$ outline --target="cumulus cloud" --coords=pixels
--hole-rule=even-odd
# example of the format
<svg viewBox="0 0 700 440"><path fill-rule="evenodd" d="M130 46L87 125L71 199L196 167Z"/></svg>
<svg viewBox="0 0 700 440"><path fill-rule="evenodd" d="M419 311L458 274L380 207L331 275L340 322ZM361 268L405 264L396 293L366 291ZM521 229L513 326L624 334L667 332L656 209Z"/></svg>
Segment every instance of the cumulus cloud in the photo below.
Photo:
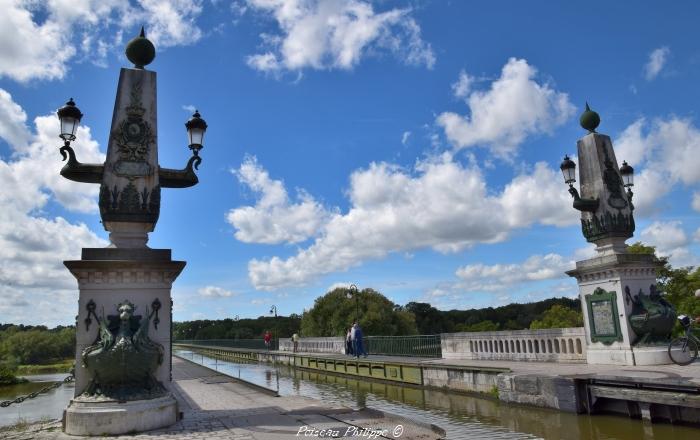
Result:
<svg viewBox="0 0 700 440"><path fill-rule="evenodd" d="M229 211L226 216L227 221L236 229L235 237L242 242L271 244L284 243L296 243L301 242L317 234L322 225L328 220L330 213L310 195L304 191L299 191L297 203L292 203L282 181L271 179L267 171L258 164L256 157L247 157L238 169L232 171L240 182L250 188L256 195L258 200L255 206L248 206L236 208Z"/></svg>
<svg viewBox="0 0 700 440"><path fill-rule="evenodd" d="M670 262L673 266L685 266L697 264L697 258L691 253L687 247L690 243L691 239L682 228L682 222L678 221L655 221L642 231L640 235L640 239L644 244L651 245L656 247L657 255L668 257Z"/></svg>
<svg viewBox="0 0 700 440"><path fill-rule="evenodd" d="M236 294L233 292L217 286L213 286L209 285L211 286L206 286L198 290L199 295L204 297L211 298L222 298L235 296Z"/></svg>
<svg viewBox="0 0 700 440"><path fill-rule="evenodd" d="M0 17L0 75L21 82L37 79L51 80L63 78L72 59L77 56L99 65L106 65L106 56L118 46L122 50L122 37L125 32L136 34L138 25L145 24L148 36L158 48L179 45L192 44L202 37L202 32L195 22L202 10L202 0L140 0L136 2L126 2L118 0L50 0L43 2L16 0L0 0L0 7L3 11Z"/></svg>
<svg viewBox="0 0 700 440"><path fill-rule="evenodd" d="M309 247L286 259L276 257L266 260L252 259L248 266L249 277L256 289L271 290L284 286L301 285L322 274L345 270L366 260L381 258L392 252L403 252L424 248L432 248L440 252L455 252L479 243L495 243L505 240L513 229L527 227L536 223L559 225L575 224L578 220L575 211L570 209L570 201L557 183L554 171L539 163L530 172L519 175L498 195L489 190L480 169L474 166L465 166L453 160L452 155L444 154L417 163L412 171L387 163L373 163L366 169L356 171L351 175L349 194L351 206L346 214L334 213L322 228L320 234ZM536 193L526 186L541 184Z"/></svg>
<svg viewBox="0 0 700 440"><path fill-rule="evenodd" d="M700 158L696 153L700 147L700 132L690 119L673 116L666 118L658 118L651 121L641 118L628 126L614 142L618 161L625 160L635 168L634 204L638 214L645 215L651 212L659 199L670 192L675 185L680 184L690 186L700 184Z"/></svg>
<svg viewBox="0 0 700 440"><path fill-rule="evenodd" d="M500 77L493 82L488 90L472 90L473 80L465 72L461 72L458 82L452 86L455 96L465 100L469 108L469 115L464 116L453 112L444 112L437 117L437 124L442 127L449 141L458 149L475 146L486 146L496 155L502 158L510 158L515 154L519 145L530 135L550 132L570 118L575 110L566 93L556 91L549 83L538 83L535 79L537 70L524 59L510 58L503 68Z"/></svg>
<svg viewBox="0 0 700 440"><path fill-rule="evenodd" d="M461 281L458 288L469 291L477 291L496 292L501 291L510 286L525 283L567 277L565 271L573 269L575 265L574 261L557 254L552 253L544 255L532 255L521 263L488 265L480 264L467 265L457 269L456 275Z"/></svg>
<svg viewBox="0 0 700 440"><path fill-rule="evenodd" d="M68 181L58 175L62 164L57 146L58 119L54 116L41 116L34 120L34 134L24 124L12 132L0 129L0 137L9 144L14 152L9 160L0 159L0 207L0 262L0 296L17 299L0 304L0 315L7 321L53 324L66 324L75 311L76 282L62 264L62 260L79 259L81 247L103 247L107 244L83 223L72 223L59 216L47 216L42 211L51 200L72 211L87 212L95 211L97 187ZM97 143L91 139L89 127L80 127L76 145L85 161L103 161L104 157L99 151ZM23 122L12 118L24 112L12 99L10 94L0 88L0 127ZM31 299L32 309L28 310L19 299Z"/></svg>
<svg viewBox="0 0 700 440"><path fill-rule="evenodd" d="M668 57L670 54L670 50L667 46L663 46L652 51L649 55L648 60L644 67L644 74L647 81L650 81L656 78L666 64Z"/></svg>
<svg viewBox="0 0 700 440"><path fill-rule="evenodd" d="M306 68L319 69L350 69L359 64L361 58L370 52L387 50L409 65L424 65L431 69L435 62L435 56L429 44L422 40L419 26L410 15L410 9L393 9L383 12L376 12L371 3L363 0L311 0L307 1L289 0L248 0L247 4L249 8L272 16L279 26L279 33L272 36L268 34L261 35L264 46L269 47L261 53L251 55L246 59L249 67L265 72L298 71Z"/></svg>

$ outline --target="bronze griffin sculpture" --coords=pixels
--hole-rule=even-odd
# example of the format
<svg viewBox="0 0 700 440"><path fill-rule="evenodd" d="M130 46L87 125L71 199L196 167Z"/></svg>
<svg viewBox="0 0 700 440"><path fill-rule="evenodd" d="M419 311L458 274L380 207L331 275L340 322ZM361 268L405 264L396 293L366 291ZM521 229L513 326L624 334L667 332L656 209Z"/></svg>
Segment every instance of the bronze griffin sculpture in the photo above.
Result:
<svg viewBox="0 0 700 440"><path fill-rule="evenodd" d="M89 371L92 378L84 394L91 397L103 397L122 401L152 398L164 395L166 391L162 384L155 379L154 373L163 360L163 346L151 340L147 335L152 315L146 309L146 317L134 314L135 307L130 301L124 301L117 306L118 314L105 317L98 318L99 334L94 344L85 348L82 353L82 361L85 368Z"/></svg>

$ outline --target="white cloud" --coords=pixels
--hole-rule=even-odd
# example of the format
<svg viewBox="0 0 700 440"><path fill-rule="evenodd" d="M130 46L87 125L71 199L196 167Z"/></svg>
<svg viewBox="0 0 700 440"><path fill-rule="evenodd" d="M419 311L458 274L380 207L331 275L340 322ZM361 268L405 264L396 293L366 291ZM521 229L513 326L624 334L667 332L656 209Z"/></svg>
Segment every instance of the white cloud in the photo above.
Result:
<svg viewBox="0 0 700 440"><path fill-rule="evenodd" d="M412 133L410 132L412 131L405 131L402 135L401 143L404 145L406 145Z"/></svg>
<svg viewBox="0 0 700 440"><path fill-rule="evenodd" d="M471 81L465 72L461 72L459 81L453 87L456 96L464 99L469 107L470 113L468 117L451 112L444 112L438 116L437 123L443 128L448 139L458 148L464 148L479 145L487 146L494 154L502 158L510 158L515 154L519 145L527 136L542 133L549 133L555 128L561 125L572 116L575 110L566 93L558 92L546 83L541 84L535 81L537 70L523 59L510 58L504 66L500 77L492 83L490 89L485 91L471 90Z"/></svg>
<svg viewBox="0 0 700 440"><path fill-rule="evenodd" d="M398 56L403 62L413 65L424 65L432 69L435 59L430 45L421 39L419 26L410 15L410 9L394 9L384 12L375 12L371 3L363 0L311 0L307 1L289 0L248 0L248 7L272 15L280 28L280 33L272 38L268 35L261 35L264 45L270 46L268 50L248 57L247 62L250 67L267 72L276 72L281 70L298 71L306 68L319 69L350 69L357 65L363 56L372 51L387 50Z"/></svg>
<svg viewBox="0 0 700 440"><path fill-rule="evenodd" d="M694 210L700 212L700 192L697 191L693 193L692 201L691 205Z"/></svg>
<svg viewBox="0 0 700 440"><path fill-rule="evenodd" d="M656 221L643 230L640 235L640 241L645 244L655 246L657 251L657 255L669 257L669 260L672 265L677 267L697 264L698 259L690 253L687 247L690 243L690 239L683 229L681 221L667 221L669 222Z"/></svg>
<svg viewBox="0 0 700 440"><path fill-rule="evenodd" d="M7 77L22 82L38 79L50 80L64 78L71 60L80 54L80 60L86 60L101 66L106 66L106 56L118 48L118 52L122 52L122 37L124 32L136 35L138 25L146 24L147 35L159 49L170 46L192 44L202 37L202 32L195 22L202 10L202 0L143 0L133 3L116 0L49 0L45 2L14 0L0 0L0 42L0 77Z"/></svg>
<svg viewBox="0 0 700 440"><path fill-rule="evenodd" d="M658 200L671 191L675 185L682 184L690 186L700 183L700 157L696 153L700 148L700 132L690 119L672 116L665 119L659 118L651 121L641 118L626 128L615 142L616 155L621 164L624 159L635 168L634 202L637 214L645 215L653 210Z"/></svg>
<svg viewBox="0 0 700 440"><path fill-rule="evenodd" d="M231 297L237 295L237 294L231 291L217 286L213 286L209 285L199 289L198 291L199 295L204 297L211 298L218 298Z"/></svg>
<svg viewBox="0 0 700 440"><path fill-rule="evenodd" d="M202 31L195 23L202 11L202 0L138 0L142 10L138 11L138 15L147 21L148 37L156 45L164 47L193 44L202 37Z"/></svg>
<svg viewBox="0 0 700 440"><path fill-rule="evenodd" d="M71 223L59 216L48 217L41 211L52 199L70 211L89 212L95 210L97 186L67 181L58 174L62 165L58 151L58 120L54 115L35 118L35 134L24 125L14 132L2 131L0 135L14 150L11 160L0 160L0 207L0 285L0 294L4 298L24 298L32 302L31 310L18 301L3 302L0 306L0 315L7 321L54 325L69 323L75 312L76 281L63 265L63 260L79 259L81 247L104 247L107 243L82 223ZM95 141L91 139L89 127L80 127L75 145L86 162L104 160ZM12 117L18 113L25 114L6 91L0 89L0 127L13 123L23 123ZM2 109L14 110L10 115Z"/></svg>
<svg viewBox="0 0 700 440"><path fill-rule="evenodd" d="M463 70L461 70L459 76L458 81L452 85L452 89L455 97L462 99L466 99L469 95L472 90L472 86L474 82L475 78L469 75Z"/></svg>
<svg viewBox="0 0 700 440"><path fill-rule="evenodd" d="M532 255L522 263L489 265L479 264L466 265L457 269L456 274L461 281L459 285L460 289L472 291L503 291L506 287L528 282L532 282L567 277L565 271L573 269L575 265L573 260L565 258L558 254L551 253L544 255Z"/></svg>
<svg viewBox="0 0 700 440"><path fill-rule="evenodd" d="M512 229L526 227L536 223L559 225L573 224L578 221L564 190L553 184L555 172L546 168L545 164L537 164L532 172L518 176L499 194L491 194L479 169L473 166L466 167L454 161L450 154L444 155L417 163L413 172L385 163L372 163L369 168L352 173L349 193L351 208L345 215L335 214L325 225L313 244L287 259L276 257L266 260L253 259L248 264L249 277L256 289L271 290L284 286L301 285L322 274L345 270L366 260L382 258L393 252L404 252L428 247L441 252L455 252L479 243L493 243L505 240ZM525 188L529 185L541 185L538 190Z"/></svg>
<svg viewBox="0 0 700 440"><path fill-rule="evenodd" d="M348 289L352 284L353 283L345 282L337 282L329 286L326 290L326 292L330 292L336 289Z"/></svg>
<svg viewBox="0 0 700 440"><path fill-rule="evenodd" d="M25 111L17 104L13 101L11 95L6 91L0 88L0 138L4 139L12 148L17 149L21 148L29 142L30 134L26 126L26 121L27 117Z"/></svg>
<svg viewBox="0 0 700 440"><path fill-rule="evenodd" d="M258 197L256 205L236 208L229 211L226 216L227 221L236 229L235 236L238 240L248 243L262 243L269 244L301 242L317 234L321 227L328 219L330 214L314 198L304 191L299 191L297 203L291 203L286 190L282 181L271 179L267 171L258 164L255 157L247 157L238 170L232 171L240 182L248 186Z"/></svg>
<svg viewBox="0 0 700 440"><path fill-rule="evenodd" d="M665 46L656 49L652 51L649 55L649 59L644 68L644 72L646 80L650 81L656 78L659 74L665 65L670 54L670 49Z"/></svg>

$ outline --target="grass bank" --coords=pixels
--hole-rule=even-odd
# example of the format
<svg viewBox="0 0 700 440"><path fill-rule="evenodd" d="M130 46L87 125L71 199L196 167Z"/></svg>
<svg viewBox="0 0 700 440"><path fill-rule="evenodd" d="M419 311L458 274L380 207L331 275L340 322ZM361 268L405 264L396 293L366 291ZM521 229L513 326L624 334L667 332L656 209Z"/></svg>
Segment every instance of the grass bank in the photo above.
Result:
<svg viewBox="0 0 700 440"><path fill-rule="evenodd" d="M20 365L17 370L16 374L19 375L51 374L60 373L68 373L73 365L73 359L65 359L57 363L45 364Z"/></svg>

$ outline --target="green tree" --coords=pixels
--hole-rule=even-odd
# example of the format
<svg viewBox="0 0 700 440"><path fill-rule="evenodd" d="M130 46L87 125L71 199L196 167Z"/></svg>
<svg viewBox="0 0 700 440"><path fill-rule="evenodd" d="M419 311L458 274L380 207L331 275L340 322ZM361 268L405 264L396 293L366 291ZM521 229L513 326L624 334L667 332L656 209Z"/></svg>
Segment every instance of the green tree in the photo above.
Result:
<svg viewBox="0 0 700 440"><path fill-rule="evenodd" d="M407 335L418 334L414 315L407 310L395 304L380 293L370 288L357 292L358 298L347 299L348 288L336 288L315 300L313 307L302 315L301 324L301 335L306 337L317 336L344 336L354 320L356 313L356 300L359 310L359 322L365 335Z"/></svg>
<svg viewBox="0 0 700 440"><path fill-rule="evenodd" d="M664 294L664 298L669 302L674 305L678 314L685 314L693 317L700 316L700 298L695 297L695 293L700 287L700 268L686 267L673 269L666 257L657 257L655 247L645 245L640 242L636 242L628 247L628 252L639 254L649 254L654 255L660 266L657 270L657 288Z"/></svg>
<svg viewBox="0 0 700 440"><path fill-rule="evenodd" d="M532 321L529 329L569 328L572 327L579 327L583 326L583 320L582 313L560 305L553 305L551 308L544 312L541 319Z"/></svg>
<svg viewBox="0 0 700 440"><path fill-rule="evenodd" d="M451 332L451 323L443 318L443 314L444 313L427 303L409 302L405 307L406 310L414 315L417 328L419 334L427 335Z"/></svg>
<svg viewBox="0 0 700 440"><path fill-rule="evenodd" d="M486 320L473 324L459 324L456 326L456 330L462 332L476 332L495 331L499 330L499 324L496 323L490 320Z"/></svg>

